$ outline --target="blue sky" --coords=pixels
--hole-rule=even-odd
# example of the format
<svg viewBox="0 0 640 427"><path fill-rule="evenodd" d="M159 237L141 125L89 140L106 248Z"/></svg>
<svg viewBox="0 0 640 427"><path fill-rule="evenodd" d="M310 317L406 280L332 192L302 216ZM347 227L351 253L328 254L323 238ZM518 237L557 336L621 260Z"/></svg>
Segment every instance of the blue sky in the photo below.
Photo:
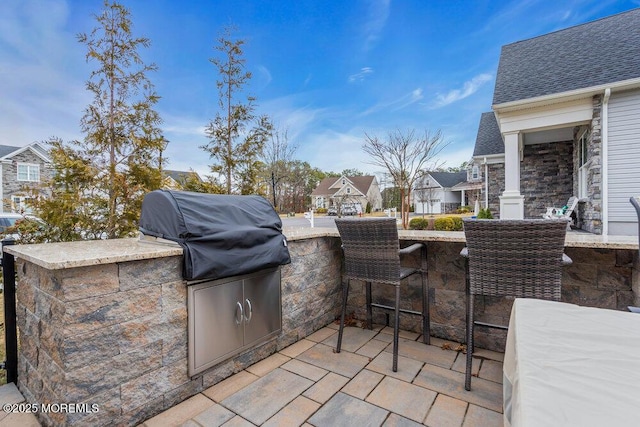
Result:
<svg viewBox="0 0 640 427"><path fill-rule="evenodd" d="M328 172L354 168L370 173L378 173L361 149L365 132L383 137L391 130L441 131L449 144L438 159L454 167L471 157L481 112L490 111L501 46L639 7L640 1L590 0L547 1L525 0L508 1L488 0L465 1L443 0L192 0L122 0L132 14L134 35L148 37L153 45L141 52L145 61L157 63L159 71L149 75L162 99L157 105L168 146L169 168L208 174L209 157L200 147L207 142L203 130L217 112L216 70L208 60L216 54L214 47L224 25L233 24L238 28L237 35L246 40L245 57L253 78L248 89L258 99L258 113L270 115L279 129L288 131L290 143L298 146L295 157ZM89 31L97 25L92 15L101 12L102 0L1 0L0 5L0 144L21 146L55 136L66 140L83 139L78 125L91 96L83 87L94 65L85 63L85 47L76 41L76 34Z"/></svg>

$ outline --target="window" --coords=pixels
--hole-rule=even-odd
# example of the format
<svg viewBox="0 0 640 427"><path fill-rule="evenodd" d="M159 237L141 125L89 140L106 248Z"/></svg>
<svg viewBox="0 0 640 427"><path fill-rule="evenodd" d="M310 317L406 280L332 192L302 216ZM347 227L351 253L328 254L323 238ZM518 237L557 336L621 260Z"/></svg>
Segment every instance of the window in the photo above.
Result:
<svg viewBox="0 0 640 427"><path fill-rule="evenodd" d="M578 198L584 198L588 197L588 184L587 180L588 176L588 164L589 160L588 155L588 145L590 141L590 130L586 129L581 135L578 140L578 147L579 151L578 156L579 165L578 178Z"/></svg>
<svg viewBox="0 0 640 427"><path fill-rule="evenodd" d="M31 198L22 196L11 196L12 205L11 207L13 212L20 213L32 213L32 209L30 205Z"/></svg>
<svg viewBox="0 0 640 427"><path fill-rule="evenodd" d="M579 166L581 167L585 165L588 161L588 145L590 137L590 132L591 131L587 130L583 132L579 140Z"/></svg>
<svg viewBox="0 0 640 427"><path fill-rule="evenodd" d="M351 189L349 186L347 189L346 187L346 192L347 194L351 194Z"/></svg>
<svg viewBox="0 0 640 427"><path fill-rule="evenodd" d="M342 185L345 185L346 184L346 180L344 179L342 179Z"/></svg>
<svg viewBox="0 0 640 427"><path fill-rule="evenodd" d="M479 169L477 165L473 165L472 170L472 179L474 179L474 180L479 178Z"/></svg>
<svg viewBox="0 0 640 427"><path fill-rule="evenodd" d="M20 181L39 182L40 180L39 169L39 165L35 164L17 163L17 180Z"/></svg>

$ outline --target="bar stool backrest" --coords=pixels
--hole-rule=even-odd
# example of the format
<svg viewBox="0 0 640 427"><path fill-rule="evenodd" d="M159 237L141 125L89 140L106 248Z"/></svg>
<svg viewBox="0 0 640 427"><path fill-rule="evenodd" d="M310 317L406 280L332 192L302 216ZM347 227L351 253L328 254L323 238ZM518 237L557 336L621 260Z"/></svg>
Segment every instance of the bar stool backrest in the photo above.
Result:
<svg viewBox="0 0 640 427"><path fill-rule="evenodd" d="M344 266L344 276L351 279L373 282L393 284L399 283L400 274L399 240L396 220L392 218L367 218L365 219L336 219L335 222L341 237L345 261Z"/></svg>
<svg viewBox="0 0 640 427"><path fill-rule="evenodd" d="M489 220L463 219L464 229L468 251L470 293L474 295L505 296L561 300L561 282L563 253L566 233L566 222L559 220Z"/></svg>

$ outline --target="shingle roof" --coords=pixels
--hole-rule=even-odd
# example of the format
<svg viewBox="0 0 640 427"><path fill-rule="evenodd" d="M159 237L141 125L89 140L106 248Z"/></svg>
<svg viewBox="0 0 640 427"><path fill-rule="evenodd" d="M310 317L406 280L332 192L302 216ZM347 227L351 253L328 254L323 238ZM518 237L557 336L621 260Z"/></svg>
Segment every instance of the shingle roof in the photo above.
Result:
<svg viewBox="0 0 640 427"><path fill-rule="evenodd" d="M329 190L329 186L330 187L340 178L336 177L329 177L321 180L311 194L313 196L318 195L322 195L331 194L334 192Z"/></svg>
<svg viewBox="0 0 640 427"><path fill-rule="evenodd" d="M0 145L0 157L3 157L19 149L23 147L20 147L8 146L4 145Z"/></svg>
<svg viewBox="0 0 640 427"><path fill-rule="evenodd" d="M494 105L611 83L640 77L640 8L591 22L530 39L503 46L500 58L493 100Z"/></svg>
<svg viewBox="0 0 640 427"><path fill-rule="evenodd" d="M366 195L369 188L373 182L374 176L355 176L347 178L351 180L355 187L362 193Z"/></svg>
<svg viewBox="0 0 640 427"><path fill-rule="evenodd" d="M483 156L504 153L504 142L495 116L493 112L486 112L481 115L480 122L476 139L473 156Z"/></svg>
<svg viewBox="0 0 640 427"><path fill-rule="evenodd" d="M323 179L311 193L312 196L320 196L324 195L333 194L338 190L330 189L331 186L342 177L329 177ZM345 177L351 181L356 189L362 193L366 195L369 188L373 182L374 176L354 176L350 177Z"/></svg>
<svg viewBox="0 0 640 427"><path fill-rule="evenodd" d="M182 181L186 180L191 176L195 176L198 181L202 181L202 180L199 175L194 171L187 171L167 170L162 170L165 175L170 177L179 183Z"/></svg>
<svg viewBox="0 0 640 427"><path fill-rule="evenodd" d="M450 188L461 182L466 181L467 177L467 172L429 172L430 176L436 181L444 188Z"/></svg>

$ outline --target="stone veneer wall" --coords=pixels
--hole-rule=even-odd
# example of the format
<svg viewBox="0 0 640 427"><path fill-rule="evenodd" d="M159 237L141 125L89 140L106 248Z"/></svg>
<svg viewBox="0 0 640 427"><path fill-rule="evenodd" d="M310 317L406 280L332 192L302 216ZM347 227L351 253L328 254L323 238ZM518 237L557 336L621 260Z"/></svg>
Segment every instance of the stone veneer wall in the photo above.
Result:
<svg viewBox="0 0 640 427"><path fill-rule="evenodd" d="M504 192L505 187L505 170L504 163L488 164L488 181L489 189L488 206L494 218L498 219L500 211L500 200L499 196ZM485 200L485 186L483 185L481 193L481 200Z"/></svg>
<svg viewBox="0 0 640 427"><path fill-rule="evenodd" d="M20 340L18 386L28 402L44 404L63 403L84 403L100 405L97 413L37 413L43 425L135 425L147 419L279 350L299 340L333 321L339 312L341 259L339 241L332 237L288 242L293 263L282 267L282 332L277 338L226 361L192 378L187 375L187 299L186 284L181 278L181 256L57 270L49 270L18 259L17 308Z"/></svg>
<svg viewBox="0 0 640 427"><path fill-rule="evenodd" d="M554 206L563 207L574 193L574 178L572 157L574 152L572 141L557 142L525 145L523 159L520 165L520 190L524 198L524 218L540 218L546 211L546 206Z"/></svg>
<svg viewBox="0 0 640 427"><path fill-rule="evenodd" d="M593 97L593 117L591 123L591 128L590 141L588 145L588 157L587 190L588 199L584 203L580 203L579 213L582 224L582 229L595 234L602 234L602 133L602 95L597 95ZM579 153L579 144L575 143L573 155L574 194L578 196ZM581 128L577 128L573 137L577 139L580 135Z"/></svg>
<svg viewBox="0 0 640 427"><path fill-rule="evenodd" d="M2 182L3 206L4 212L12 212L11 196L16 195L21 195L26 196L25 187L30 187L37 188L44 194L49 195L49 189L41 187L41 183L49 179L52 173L52 169L49 164L44 163L41 158L33 154L31 150L26 150L12 157L12 161L1 165L2 177ZM39 164L40 182L17 181L17 163Z"/></svg>

